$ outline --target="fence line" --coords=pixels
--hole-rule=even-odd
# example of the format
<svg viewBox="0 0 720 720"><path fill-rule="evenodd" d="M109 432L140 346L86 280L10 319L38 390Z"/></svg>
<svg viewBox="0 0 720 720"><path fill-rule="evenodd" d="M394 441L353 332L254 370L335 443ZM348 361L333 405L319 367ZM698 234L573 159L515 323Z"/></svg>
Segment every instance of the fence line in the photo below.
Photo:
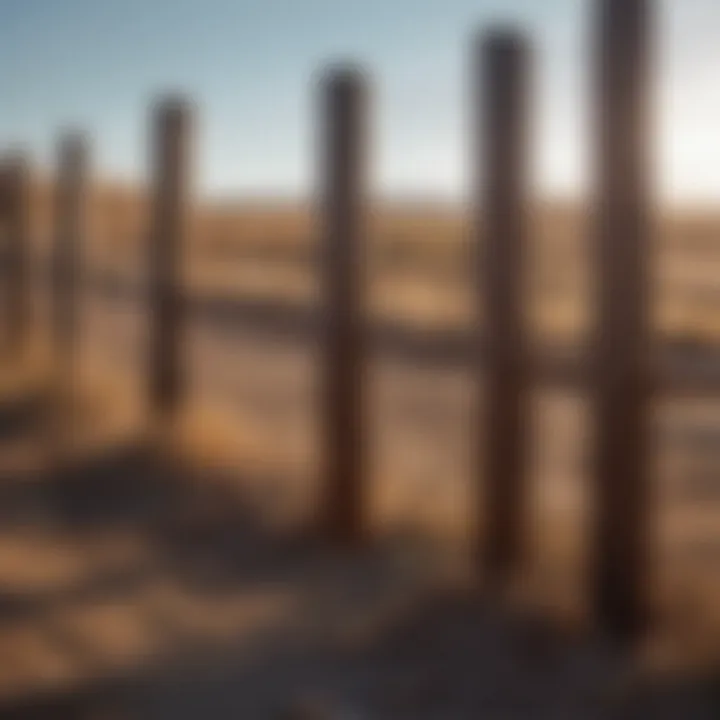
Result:
<svg viewBox="0 0 720 720"><path fill-rule="evenodd" d="M648 460L648 406L656 369L650 367L647 272L647 254L651 237L647 156L650 0L595 0L599 11L598 56L598 206L596 234L599 285L597 331L592 349L590 387L596 424L595 511L589 596L597 618L611 633L634 637L647 622L649 487ZM475 127L484 152L473 155L478 205L474 223L477 242L483 236L482 287L486 320L484 351L484 438L477 443L486 493L484 534L479 540L487 578L502 586L520 570L524 557L527 493L525 478L529 442L526 405L532 369L524 323L523 257L527 240L529 83L530 51L528 40L513 31L494 31L475 48ZM322 112L325 131L322 164L323 186L324 318L323 369L323 484L319 507L323 529L337 541L358 544L367 532L366 424L364 419L366 342L361 321L366 181L368 88L362 72L346 68L330 72L322 86ZM170 420L181 408L184 392L181 269L190 194L193 112L188 102L170 97L154 109L152 138L154 169L149 259L151 332L147 374L150 411L159 419ZM58 282L55 297L57 345L64 357L76 340L75 325L82 188L85 163L84 148L75 138L62 145L57 227ZM27 249L25 174L18 171L5 213L15 254L21 258ZM25 262L13 263L7 298L15 321L13 333L19 336L28 322L23 309Z"/></svg>

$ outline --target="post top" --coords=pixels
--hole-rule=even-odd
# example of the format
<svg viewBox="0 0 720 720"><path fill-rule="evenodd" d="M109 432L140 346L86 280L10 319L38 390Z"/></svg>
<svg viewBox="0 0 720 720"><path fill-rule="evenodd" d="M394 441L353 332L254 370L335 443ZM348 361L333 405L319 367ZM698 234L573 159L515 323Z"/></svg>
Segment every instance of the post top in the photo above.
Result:
<svg viewBox="0 0 720 720"><path fill-rule="evenodd" d="M355 91L360 90L366 86L368 81L368 74L365 68L358 62L346 60L346 61L333 62L324 67L321 74L321 80L323 85L334 91Z"/></svg>
<svg viewBox="0 0 720 720"><path fill-rule="evenodd" d="M30 163L28 151L21 147L13 147L3 154L0 158L0 167L3 171L16 172L24 172L28 170Z"/></svg>
<svg viewBox="0 0 720 720"><path fill-rule="evenodd" d="M193 107L193 103L188 96L180 92L165 92L156 96L152 105L154 113L165 118L184 118L191 114Z"/></svg>
<svg viewBox="0 0 720 720"><path fill-rule="evenodd" d="M58 133L58 145L63 153L78 155L82 154L86 151L88 144L88 138L85 132L76 128L68 128Z"/></svg>
<svg viewBox="0 0 720 720"><path fill-rule="evenodd" d="M476 37L478 46L486 52L496 53L519 54L526 53L530 47L530 41L526 32L518 26L509 23L494 25L479 31Z"/></svg>

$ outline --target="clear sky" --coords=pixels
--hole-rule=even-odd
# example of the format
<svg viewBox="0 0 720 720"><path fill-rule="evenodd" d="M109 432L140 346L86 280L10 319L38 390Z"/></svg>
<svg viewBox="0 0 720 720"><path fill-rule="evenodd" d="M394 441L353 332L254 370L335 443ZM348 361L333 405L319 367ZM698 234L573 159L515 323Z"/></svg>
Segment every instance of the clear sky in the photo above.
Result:
<svg viewBox="0 0 720 720"><path fill-rule="evenodd" d="M96 167L103 174L133 178L146 173L147 102L159 91L178 90L191 94L199 106L198 162L200 190L206 193L299 193L312 188L314 168L314 79L324 62L347 58L362 62L373 75L375 140L373 152L373 183L379 191L461 197L467 176L465 138L468 43L475 30L494 22L520 22L532 33L539 63L536 72L535 179L542 192L565 195L582 193L588 185L590 0L0 0L0 145L27 145L40 165L51 163L57 129L74 125L92 132ZM720 200L720 2L716 0L664 0L660 5L657 144L660 192L670 198L684 200Z"/></svg>

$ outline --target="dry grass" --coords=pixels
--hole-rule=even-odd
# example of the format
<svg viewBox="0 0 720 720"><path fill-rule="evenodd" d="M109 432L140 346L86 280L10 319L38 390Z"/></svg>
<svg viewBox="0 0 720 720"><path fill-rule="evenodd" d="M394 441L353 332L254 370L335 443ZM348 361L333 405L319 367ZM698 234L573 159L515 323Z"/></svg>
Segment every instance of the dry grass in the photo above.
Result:
<svg viewBox="0 0 720 720"><path fill-rule="evenodd" d="M475 262L466 214L458 208L427 205L377 206L369 212L366 272L369 310L374 315L432 327L466 327L480 309L473 278ZM319 221L313 205L277 202L264 204L220 203L198 205L192 212L186 275L188 286L201 293L278 299L306 304L317 298ZM715 280L720 272L720 215L704 210L669 210L657 213L657 242L650 259L653 280L655 321L659 335L690 342L717 342L720 337L720 295ZM532 241L528 261L529 320L540 337L563 338L583 333L589 325L591 305L591 217L587 210L570 205L539 203L531 212ZM114 273L133 273L144 266L149 226L148 198L140 188L97 183L88 196L87 264ZM33 200L33 232L41 252L52 235L52 195L47 185L37 182Z"/></svg>
<svg viewBox="0 0 720 720"><path fill-rule="evenodd" d="M174 456L189 466L228 471L238 490L279 511L279 497L294 511L307 511L315 499L318 456L313 382L304 352L286 351L241 332L233 351L201 341L191 368L195 380L186 417L162 440ZM472 424L475 389L469 372L381 365L371 368L373 514L378 532L417 528L454 549L466 548L475 501L472 447L480 429ZM720 499L713 483L694 494L688 489L692 477L718 475L720 459L710 446L717 444L720 420L717 403L707 400L697 406L672 398L659 411L659 450L656 597L664 631L647 653L653 663L715 661L720 635L717 513ZM372 214L366 267L370 314L424 327L469 327L477 307L466 221L457 213L436 209L379 208ZM245 206L201 207L193 218L186 282L198 292L312 304L318 295L317 225L309 208ZM534 415L537 451L532 467L534 555L524 576L523 592L570 616L580 613L587 548L587 422L582 398L539 392ZM655 263L657 329L665 337L697 344L720 341L720 294L714 286L720 270L720 216L675 213L662 218ZM564 339L581 336L589 322L588 219L577 209L545 206L535 210L530 263L530 312L534 332L541 338ZM97 607L97 615L52 617L52 625L73 636L96 637L102 658L109 663L140 655L153 643L143 608L136 619L125 617L146 605L174 606L189 632L217 634L249 622L260 626L294 610L272 598L231 598L225 607L188 599L161 582L124 606ZM99 354L83 365L76 445L82 451L143 427L145 411L138 399L135 365L123 376ZM91 199L91 239L87 260L94 266L132 274L142 259L148 207L136 192L106 189ZM53 580L53 573L78 573L73 552L57 541L7 535L0 543L0 572L29 583ZM44 380L49 362L41 350L34 350L29 361L2 373L3 387L20 391ZM32 654L36 628L19 626L9 658ZM45 673L50 679L72 677L85 671L53 660L50 648ZM128 337L108 322L108 335L117 334L116 345L89 336L87 346L106 344L111 357ZM35 214L40 251L52 218L47 206ZM222 375L229 381L220 394L210 392ZM29 675L18 662L18 676Z"/></svg>

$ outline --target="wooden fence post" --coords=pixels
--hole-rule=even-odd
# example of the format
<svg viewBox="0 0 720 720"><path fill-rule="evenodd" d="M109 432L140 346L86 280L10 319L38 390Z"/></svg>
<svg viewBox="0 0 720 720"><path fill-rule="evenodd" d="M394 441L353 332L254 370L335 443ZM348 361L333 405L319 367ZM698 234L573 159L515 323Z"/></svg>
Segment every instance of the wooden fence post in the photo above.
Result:
<svg viewBox="0 0 720 720"><path fill-rule="evenodd" d="M26 348L30 332L32 308L31 304L29 263L30 255L30 172L27 159L22 154L16 154L4 160L2 173L3 193L3 209L5 237L3 252L5 327L4 343L7 354L14 358L20 357Z"/></svg>
<svg viewBox="0 0 720 720"><path fill-rule="evenodd" d="M475 232L482 255L480 271L482 300L485 322L485 362L484 435L479 447L485 485L484 518L484 536L477 539L488 583L502 585L523 561L527 518L526 462L528 457L527 408L528 381L523 299L524 261L527 236L526 220L528 185L528 79L529 47L524 37L511 30L497 30L481 38L476 51L476 73L480 91L475 94L476 123L481 139L474 162L480 200L475 209Z"/></svg>
<svg viewBox="0 0 720 720"><path fill-rule="evenodd" d="M192 108L188 102L179 98L166 98L155 109L152 149L154 157L154 189L150 246L149 298L151 304L149 376L149 403L152 414L161 420L167 420L177 413L183 400L185 385L182 369L182 327L183 321L182 256L187 234L187 216L189 207L192 119Z"/></svg>
<svg viewBox="0 0 720 720"><path fill-rule="evenodd" d="M630 638L642 632L648 619L649 504L648 413L650 397L648 295L648 254L651 231L648 154L650 65L649 40L650 0L599 0L598 75L598 102L599 140L596 157L598 178L596 253L599 274L598 323L595 350L594 412L596 425L595 512L593 556L591 566L592 597L596 619L613 635Z"/></svg>
<svg viewBox="0 0 720 720"><path fill-rule="evenodd" d="M78 341L80 300L82 292L82 283L80 263L84 225L87 161L87 144L85 136L78 133L68 133L60 138L58 146L58 171L55 201L56 234L52 260L52 327L54 347L54 361L59 383L65 388L73 374L75 357Z"/></svg>
<svg viewBox="0 0 720 720"><path fill-rule="evenodd" d="M367 88L363 73L346 67L330 73L323 86L324 117L323 204L324 307L326 316L324 352L323 473L324 484L321 511L325 529L334 539L350 543L360 542L366 529L367 479L365 471L364 374L365 355L361 301L363 268L366 143L366 119Z"/></svg>

